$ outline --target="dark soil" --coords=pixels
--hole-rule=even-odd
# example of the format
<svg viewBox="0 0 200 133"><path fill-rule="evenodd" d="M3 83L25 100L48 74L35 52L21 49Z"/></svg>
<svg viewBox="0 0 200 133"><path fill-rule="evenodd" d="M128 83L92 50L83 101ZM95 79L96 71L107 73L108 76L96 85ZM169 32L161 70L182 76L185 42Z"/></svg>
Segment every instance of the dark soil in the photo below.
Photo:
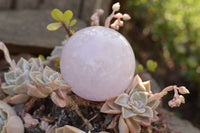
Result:
<svg viewBox="0 0 200 133"><path fill-rule="evenodd" d="M54 121L54 122L50 124L54 125L56 124L59 127L61 127L65 125L71 125L80 129L87 132L88 131L89 131L86 125L84 125L84 123L76 113L76 112L66 108L60 108L53 104L49 98L45 98L47 99L38 99L35 105L29 113L33 115L34 117L40 121L40 117L41 118L44 116L52 116ZM98 116L90 122L94 128L94 130L90 132L93 133L97 133L101 131L106 131L110 133L114 133L116 131L112 130L108 130L107 127L112 120L112 119L114 116L115 115L111 115L100 113L99 109L89 106L79 106L80 110L85 118L89 120L96 115ZM142 127L142 133L145 133L149 131L152 131L152 133L171 133L171 131L169 130L167 122L162 119L158 121L153 123L151 128ZM33 127L26 129L26 133L40 133L44 132L38 127L40 126L35 126L37 127ZM45 105L45 110L34 116L34 111L38 109L41 105Z"/></svg>

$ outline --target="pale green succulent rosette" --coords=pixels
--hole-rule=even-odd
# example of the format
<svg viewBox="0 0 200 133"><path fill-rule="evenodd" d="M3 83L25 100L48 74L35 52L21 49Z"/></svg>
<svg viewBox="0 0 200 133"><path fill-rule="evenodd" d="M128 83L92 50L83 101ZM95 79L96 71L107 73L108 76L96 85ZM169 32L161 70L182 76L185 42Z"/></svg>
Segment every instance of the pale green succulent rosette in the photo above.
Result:
<svg viewBox="0 0 200 133"><path fill-rule="evenodd" d="M28 61L23 58L21 58L14 69L13 68L8 72L4 74L5 81L6 81L2 86L3 91L7 94L11 96L15 95L19 93L23 93L25 94L27 90L27 86L26 85L27 83L31 83L31 80L29 74L31 72L41 72L43 68L42 62L41 62L40 58L36 59L31 58L29 61Z"/></svg>
<svg viewBox="0 0 200 133"><path fill-rule="evenodd" d="M3 133L13 133L11 132L20 133L24 133L24 128L22 120L17 116L15 110L14 112L13 108L6 103L0 100L0 132Z"/></svg>
<svg viewBox="0 0 200 133"><path fill-rule="evenodd" d="M110 99L106 101L106 103L102 106L101 111L101 112L113 114L121 114L120 118L119 119L119 125L118 123L120 133L128 133L129 131L132 133L139 133L141 129L141 125L146 127L151 125L151 122L157 121L158 120L157 113L156 109L160 102L159 99L152 100L150 97L154 95L151 93L150 82L148 81L146 82L142 82L142 81L138 75L134 78L133 82L132 87L128 92L129 93L123 93L116 97Z"/></svg>
<svg viewBox="0 0 200 133"><path fill-rule="evenodd" d="M47 65L44 69L43 67L43 63L41 59L42 58L32 58L27 61L26 59L22 58L19 60L17 64L15 64L15 61L11 60L10 57L9 52L7 48L4 43L0 42L0 48L4 53L6 60L10 65L10 71L4 74L5 82L1 87L4 92L9 95L10 99L9 98L8 102L14 104L18 104L27 102L30 98L30 97L43 98L50 96L53 102L60 107L65 107L67 103L66 99L66 95L70 88L64 81L61 74L55 71L49 67Z"/></svg>

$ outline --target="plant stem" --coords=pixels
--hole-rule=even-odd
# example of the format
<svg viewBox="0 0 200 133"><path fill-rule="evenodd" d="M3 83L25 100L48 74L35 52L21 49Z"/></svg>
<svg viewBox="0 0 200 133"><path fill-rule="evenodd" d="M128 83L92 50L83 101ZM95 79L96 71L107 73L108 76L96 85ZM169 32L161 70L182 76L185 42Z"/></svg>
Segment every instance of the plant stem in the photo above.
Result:
<svg viewBox="0 0 200 133"><path fill-rule="evenodd" d="M61 23L63 27L64 27L66 31L69 36L69 37L73 35L73 33L71 31L70 26L68 26L62 21Z"/></svg>
<svg viewBox="0 0 200 133"><path fill-rule="evenodd" d="M16 67L16 66L15 62L11 60L9 52L6 46L3 42L0 41L0 51L1 49L4 53L5 58L7 62L8 62L12 69L15 69Z"/></svg>
<svg viewBox="0 0 200 133"><path fill-rule="evenodd" d="M113 10L113 11L110 15L110 16L106 18L105 25L105 27L109 28L110 24L110 22L112 19L115 13L115 10Z"/></svg>

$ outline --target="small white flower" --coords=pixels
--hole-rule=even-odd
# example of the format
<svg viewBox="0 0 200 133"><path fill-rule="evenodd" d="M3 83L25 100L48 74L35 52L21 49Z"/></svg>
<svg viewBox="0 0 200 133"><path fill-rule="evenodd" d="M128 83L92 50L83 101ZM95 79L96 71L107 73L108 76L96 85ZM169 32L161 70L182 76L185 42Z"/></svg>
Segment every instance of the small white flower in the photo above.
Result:
<svg viewBox="0 0 200 133"><path fill-rule="evenodd" d="M120 13L117 13L115 16L118 18L122 18L124 16Z"/></svg>
<svg viewBox="0 0 200 133"><path fill-rule="evenodd" d="M123 14L123 20L125 20L126 21L131 19L131 17L127 14Z"/></svg>
<svg viewBox="0 0 200 133"><path fill-rule="evenodd" d="M179 95L179 99L181 100L181 103L185 103L185 98L181 95Z"/></svg>
<svg viewBox="0 0 200 133"><path fill-rule="evenodd" d="M117 3L115 3L112 7L113 10L115 11L119 11L120 7L120 5L118 1Z"/></svg>
<svg viewBox="0 0 200 133"><path fill-rule="evenodd" d="M121 28L124 24L124 22L122 21L120 21L119 26L121 26Z"/></svg>

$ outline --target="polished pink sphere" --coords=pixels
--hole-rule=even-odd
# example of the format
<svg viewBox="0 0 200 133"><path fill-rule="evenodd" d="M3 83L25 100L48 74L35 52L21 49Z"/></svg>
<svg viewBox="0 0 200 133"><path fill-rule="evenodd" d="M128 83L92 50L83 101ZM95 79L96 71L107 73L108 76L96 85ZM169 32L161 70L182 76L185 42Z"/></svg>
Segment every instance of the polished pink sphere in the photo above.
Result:
<svg viewBox="0 0 200 133"><path fill-rule="evenodd" d="M71 90L76 94L85 99L93 101L103 101L110 97L115 96L123 92L130 84L133 78L134 73L135 69L135 57L132 49L126 38L116 31L109 28L104 27L100 26L95 26L91 27L85 28L75 33L66 43L62 51L60 64L61 72L65 81L72 87Z"/></svg>

